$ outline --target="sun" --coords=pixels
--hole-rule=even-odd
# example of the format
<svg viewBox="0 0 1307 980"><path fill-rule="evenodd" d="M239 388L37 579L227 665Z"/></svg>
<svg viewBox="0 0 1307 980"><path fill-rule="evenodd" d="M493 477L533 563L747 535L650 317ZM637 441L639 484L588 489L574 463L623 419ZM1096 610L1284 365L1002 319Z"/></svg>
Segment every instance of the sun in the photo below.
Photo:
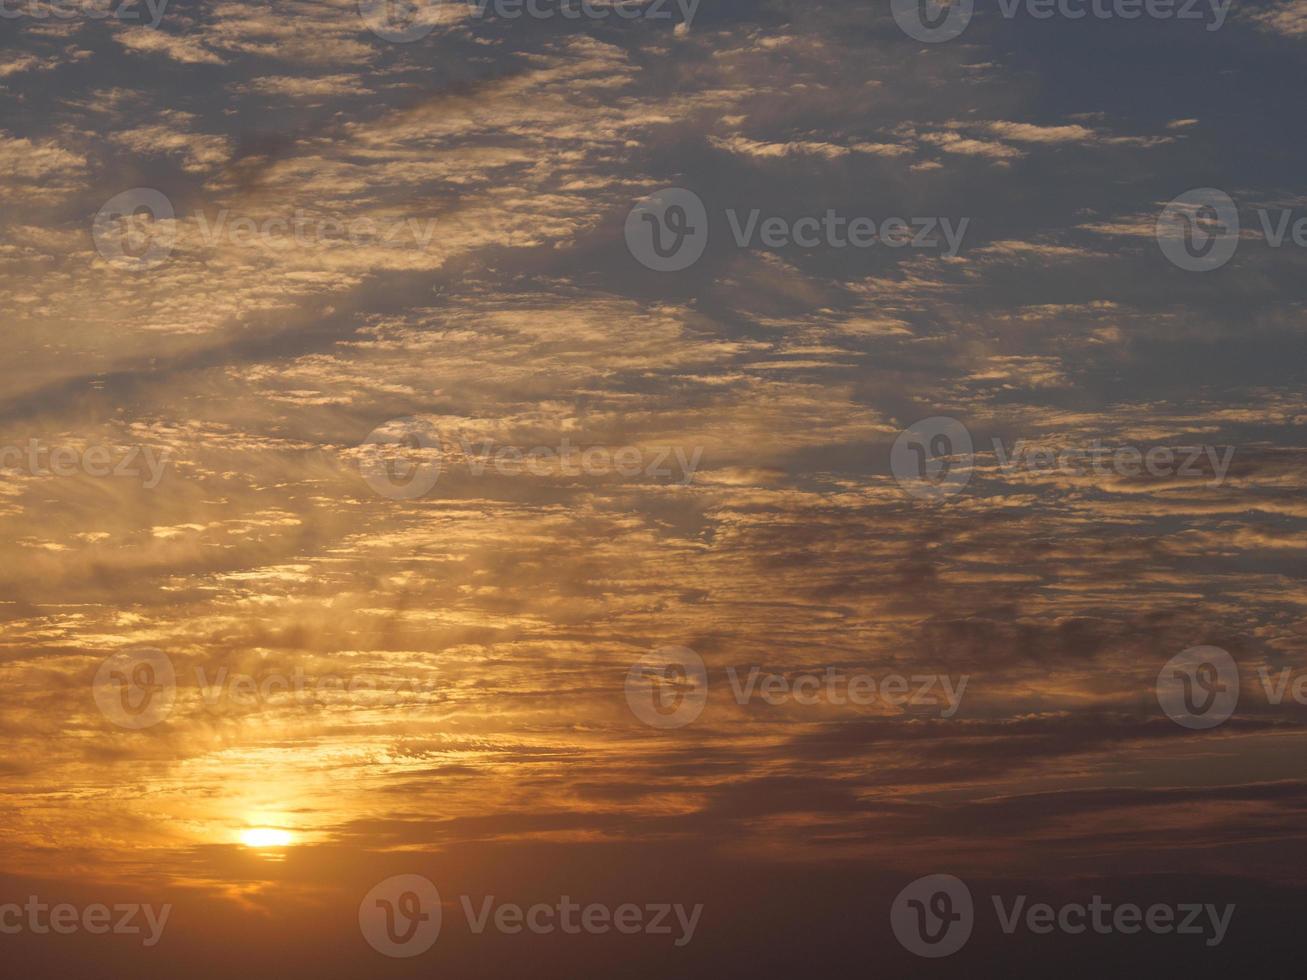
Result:
<svg viewBox="0 0 1307 980"><path fill-rule="evenodd" d="M292 833L283 829L262 827L247 829L241 832L240 839L243 844L252 848L284 847L293 843L294 837Z"/></svg>

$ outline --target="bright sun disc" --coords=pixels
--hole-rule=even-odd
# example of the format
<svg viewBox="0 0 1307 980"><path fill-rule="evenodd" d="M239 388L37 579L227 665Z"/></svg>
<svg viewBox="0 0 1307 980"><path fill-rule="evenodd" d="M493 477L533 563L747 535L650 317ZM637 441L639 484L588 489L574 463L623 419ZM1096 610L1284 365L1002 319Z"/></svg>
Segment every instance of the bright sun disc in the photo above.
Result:
<svg viewBox="0 0 1307 980"><path fill-rule="evenodd" d="M280 847L289 845L293 839L292 834L285 830L270 828L252 828L242 832L240 836L241 842L247 846L255 848L266 847Z"/></svg>

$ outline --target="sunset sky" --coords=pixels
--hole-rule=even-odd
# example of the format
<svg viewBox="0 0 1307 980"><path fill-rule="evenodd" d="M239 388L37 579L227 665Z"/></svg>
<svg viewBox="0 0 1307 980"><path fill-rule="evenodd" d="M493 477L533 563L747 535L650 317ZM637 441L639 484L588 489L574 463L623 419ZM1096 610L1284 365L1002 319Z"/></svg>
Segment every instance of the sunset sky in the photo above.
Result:
<svg viewBox="0 0 1307 980"><path fill-rule="evenodd" d="M356 0L171 0L159 17L116 0L8 0L0 30L0 706L0 902L171 904L163 936L0 933L0 954L30 975L259 978L904 975L1225 975L1287 975L1307 894L1307 691L1291 683L1307 668L1307 246L1292 230L1307 214L1307 0L1234 4L1204 19L1039 18L980 0L962 36L936 43L907 36L885 0L706 0L663 17L526 16L459 0L418 3L415 39L395 41ZM1227 938L1003 934L988 895L1237 905ZM500 901L703 905L692 942L670 935L474 933L462 909ZM895 941L890 908L907 882L938 873L966 880L977 901L976 936L948 960L919 959ZM444 923L430 951L400 959L379 952L359 920L374 887L394 875L422 875L439 889ZM1220 268L1188 271L1159 246L1159 214L1185 192L1213 187L1235 201L1240 227ZM1237 665L1238 705L1218 727L1190 728L1164 711L1168 662L1192 647L1220 647ZM736 242L751 213L759 219L928 218L937 234L919 246ZM709 229L701 259L675 272L650 268L630 239L666 188L698 197ZM929 700L851 699L736 696L755 667L759 677L936 677ZM895 447L937 417L956 421L974 442L958 483L927 494L903 475ZM1191 473L1009 464L1016 447L1199 450ZM706 679L637 670L671 650L702 658ZM118 714L117 684L140 684L160 717ZM148 190L174 212L130 216ZM649 684L657 724L639 717L640 684Z"/></svg>

